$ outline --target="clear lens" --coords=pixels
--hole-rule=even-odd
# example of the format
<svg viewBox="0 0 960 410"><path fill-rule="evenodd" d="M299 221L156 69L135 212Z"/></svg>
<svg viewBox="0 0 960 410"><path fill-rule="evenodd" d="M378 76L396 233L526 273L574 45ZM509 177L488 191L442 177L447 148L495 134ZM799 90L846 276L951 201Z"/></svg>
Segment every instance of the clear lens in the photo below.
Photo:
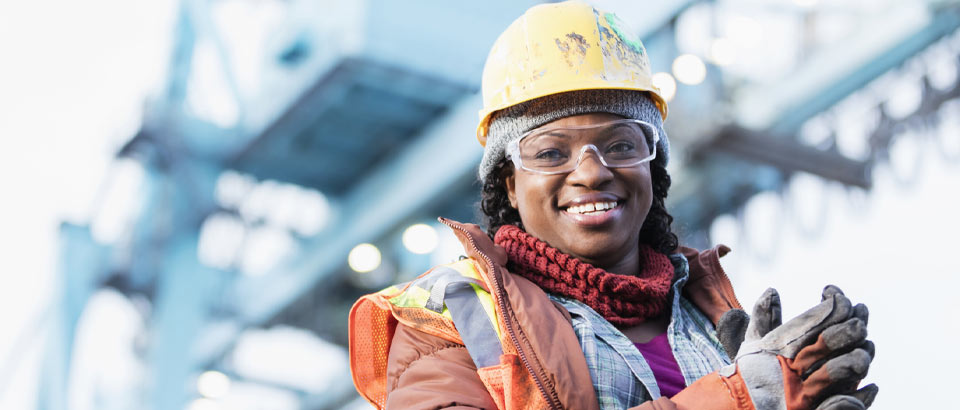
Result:
<svg viewBox="0 0 960 410"><path fill-rule="evenodd" d="M523 137L514 145L511 154L517 156L520 167L532 171L546 173L554 173L569 172L575 169L590 149L595 152L606 167L625 167L634 166L653 159L655 155L655 146L658 139L656 129L648 123L632 120L620 120L594 125L574 127L558 127L536 130Z"/></svg>

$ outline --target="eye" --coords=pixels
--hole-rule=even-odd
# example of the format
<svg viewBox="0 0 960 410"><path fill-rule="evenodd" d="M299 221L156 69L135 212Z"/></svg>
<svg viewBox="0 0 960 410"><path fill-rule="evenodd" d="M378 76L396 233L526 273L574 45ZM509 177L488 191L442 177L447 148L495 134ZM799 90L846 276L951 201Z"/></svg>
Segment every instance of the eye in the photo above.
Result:
<svg viewBox="0 0 960 410"><path fill-rule="evenodd" d="M608 147L607 151L611 153L626 153L635 151L635 144L625 141L618 141Z"/></svg>
<svg viewBox="0 0 960 410"><path fill-rule="evenodd" d="M560 150L556 149L545 149L540 151L535 155L535 159L541 161L549 161L551 162L561 160L563 159L563 155Z"/></svg>

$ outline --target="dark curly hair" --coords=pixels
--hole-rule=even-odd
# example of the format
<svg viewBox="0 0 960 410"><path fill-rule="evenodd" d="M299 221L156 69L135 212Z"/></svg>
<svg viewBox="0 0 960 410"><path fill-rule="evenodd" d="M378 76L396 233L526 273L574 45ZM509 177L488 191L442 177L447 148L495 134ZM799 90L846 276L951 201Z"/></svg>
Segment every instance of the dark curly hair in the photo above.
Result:
<svg viewBox="0 0 960 410"><path fill-rule="evenodd" d="M670 230L673 218L667 211L664 202L671 184L671 179L665 167L662 152L658 152L656 159L650 163L653 198L651 208L640 230L640 242L648 245L660 252L668 255L674 252L678 246L678 237ZM513 164L509 158L503 158L495 167L493 171L482 185L480 207L482 221L488 235L492 238L501 226L510 224L523 228L519 211L511 206L506 190L505 180L513 171Z"/></svg>

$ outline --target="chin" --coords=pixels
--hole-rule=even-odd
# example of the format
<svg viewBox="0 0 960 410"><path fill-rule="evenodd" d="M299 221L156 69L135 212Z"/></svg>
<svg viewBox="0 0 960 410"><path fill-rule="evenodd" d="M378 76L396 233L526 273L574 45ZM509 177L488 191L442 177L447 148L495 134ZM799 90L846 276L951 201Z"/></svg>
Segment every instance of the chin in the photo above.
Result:
<svg viewBox="0 0 960 410"><path fill-rule="evenodd" d="M601 259L605 256L609 257L609 247L600 247L596 248L592 247L586 249L582 248L572 249L566 253L592 265L598 265Z"/></svg>

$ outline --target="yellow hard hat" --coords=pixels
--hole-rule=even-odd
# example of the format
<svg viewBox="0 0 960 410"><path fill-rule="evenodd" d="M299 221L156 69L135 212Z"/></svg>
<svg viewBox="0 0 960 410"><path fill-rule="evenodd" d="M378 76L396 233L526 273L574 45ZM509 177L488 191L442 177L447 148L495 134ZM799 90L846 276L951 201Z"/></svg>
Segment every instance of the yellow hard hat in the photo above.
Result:
<svg viewBox="0 0 960 410"><path fill-rule="evenodd" d="M496 40L487 58L482 75L483 108L479 112L480 121L477 130L477 138L485 147L490 119L496 111L527 101L549 95L577 90L600 89L622 89L648 92L665 120L667 115L667 104L653 84L649 59L640 39L625 32L623 23L613 14L600 11L581 1L568 1L563 3L537 5L513 22Z"/></svg>

